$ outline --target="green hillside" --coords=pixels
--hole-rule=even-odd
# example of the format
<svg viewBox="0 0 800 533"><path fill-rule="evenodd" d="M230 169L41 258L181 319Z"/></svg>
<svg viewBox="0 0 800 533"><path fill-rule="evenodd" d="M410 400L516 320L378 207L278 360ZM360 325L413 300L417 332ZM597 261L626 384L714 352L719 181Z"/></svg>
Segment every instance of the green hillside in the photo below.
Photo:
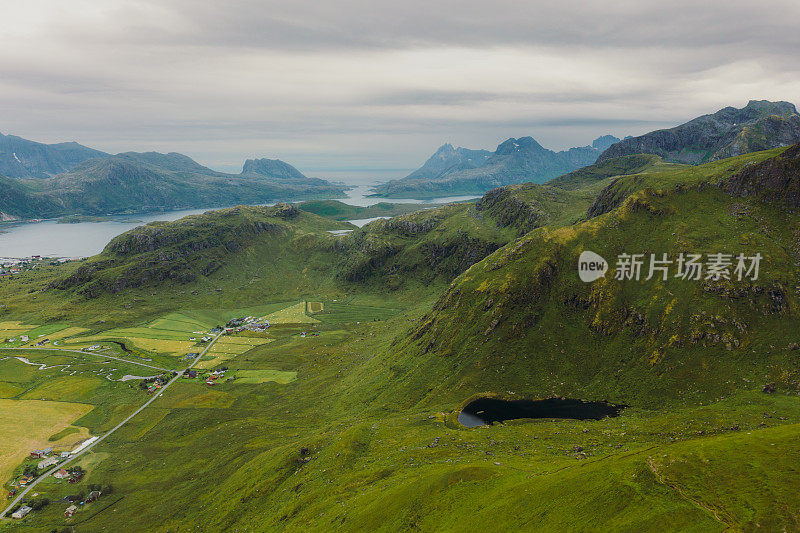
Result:
<svg viewBox="0 0 800 533"><path fill-rule="evenodd" d="M46 178L14 180L14 195L0 195L0 212L19 218L37 218L73 215L117 215L201 207L216 207L243 204L261 204L282 200L298 200L313 198L343 196L343 188L320 179L306 177L285 162L262 159L260 168L249 163L242 174L229 174L214 171L181 154L173 153L163 154L154 152L140 153L129 152L85 161L66 172ZM266 162L280 165L273 175L269 173L270 166ZM294 171L287 176L288 169Z"/></svg>
<svg viewBox="0 0 800 533"><path fill-rule="evenodd" d="M544 185L507 187L491 192L477 203L455 204L381 220L342 236L328 232L351 226L285 205L268 208L235 208L133 230L111 242L102 254L85 262L35 269L0 283L0 319L11 330L58 320L87 328L73 340L112 331L156 337L159 330L179 338L234 317L269 315L276 323L262 334L225 336L228 347L258 338L250 349L220 353L229 376L213 385L182 377L153 404L80 461L89 470L84 483L113 484L114 489L66 520L62 503L51 504L12 526L14 530L84 529L310 531L503 530L702 531L797 530L800 501L797 440L800 436L798 292L800 281L796 202L799 147L761 152L691 167L625 159ZM555 418L522 419L467 429L458 422L458 412L472 400L487 396L505 400L559 398L608 401L624 408L619 417L586 420ZM738 278L731 264L728 278L688 279L647 277L647 262L640 279L615 279L622 253L677 257L681 254L761 254L759 275ZM606 276L585 284L578 276L579 255L589 249L609 261ZM51 480L36 487L53 502L82 488ZM172 354L140 352L162 365L186 364ZM14 401L35 382L0 388ZM87 397L107 411L114 402Z"/></svg>
<svg viewBox="0 0 800 533"><path fill-rule="evenodd" d="M378 217L390 217L439 206L436 204L406 203L396 203L380 202L371 206L355 206L336 200L308 200L297 205L301 210L335 220L357 220Z"/></svg>

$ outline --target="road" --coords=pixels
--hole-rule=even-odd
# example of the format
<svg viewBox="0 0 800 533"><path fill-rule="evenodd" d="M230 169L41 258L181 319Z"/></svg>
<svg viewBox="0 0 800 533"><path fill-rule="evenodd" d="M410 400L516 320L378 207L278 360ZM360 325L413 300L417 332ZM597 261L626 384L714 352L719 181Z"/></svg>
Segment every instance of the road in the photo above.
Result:
<svg viewBox="0 0 800 533"><path fill-rule="evenodd" d="M127 423L152 403L168 388L176 381L181 378L185 370L182 370L165 385L160 389L145 403L121 422L113 428L105 433L97 440L79 453L56 465L42 474L26 487L3 511L1 517L6 518L6 514L23 499L25 495L41 481L53 473L63 468L68 464L77 459L90 450ZM186 370L192 368L208 351L224 332L220 332L209 343L188 366Z"/></svg>
<svg viewBox="0 0 800 533"><path fill-rule="evenodd" d="M113 356L110 356L92 352L87 352L78 350L55 348L31 348L17 347L15 348L2 348L1 350L37 351L46 351L65 352L78 353L82 355L91 355L106 359L111 359L127 363L162 371L171 371L171 370L158 367Z"/></svg>

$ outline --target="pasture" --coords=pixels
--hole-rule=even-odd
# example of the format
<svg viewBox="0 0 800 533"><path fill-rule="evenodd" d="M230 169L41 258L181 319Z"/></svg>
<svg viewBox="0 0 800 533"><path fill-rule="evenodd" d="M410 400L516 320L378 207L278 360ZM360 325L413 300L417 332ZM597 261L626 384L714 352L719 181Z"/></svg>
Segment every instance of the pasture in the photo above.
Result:
<svg viewBox="0 0 800 533"><path fill-rule="evenodd" d="M281 384L287 384L296 380L297 376L297 372L293 371L265 370L237 370L235 373L235 383L240 384L258 384L268 382L273 382Z"/></svg>
<svg viewBox="0 0 800 533"><path fill-rule="evenodd" d="M269 320L270 324L307 324L318 323L320 321L307 315L306 310L306 302L303 301L274 312L261 318Z"/></svg>
<svg viewBox="0 0 800 533"><path fill-rule="evenodd" d="M256 347L272 342L273 339L264 337L228 336L222 336L212 347L203 359L195 366L199 369L210 369L220 365L224 362L243 354Z"/></svg>
<svg viewBox="0 0 800 533"><path fill-rule="evenodd" d="M64 430L77 420L90 412L94 407L89 404L68 402L33 400L0 399L0 437L0 479L7 480L18 464L33 450L50 446L71 450L79 441L89 437L84 427L76 433L65 434L62 438L54 442L49 440L51 436Z"/></svg>

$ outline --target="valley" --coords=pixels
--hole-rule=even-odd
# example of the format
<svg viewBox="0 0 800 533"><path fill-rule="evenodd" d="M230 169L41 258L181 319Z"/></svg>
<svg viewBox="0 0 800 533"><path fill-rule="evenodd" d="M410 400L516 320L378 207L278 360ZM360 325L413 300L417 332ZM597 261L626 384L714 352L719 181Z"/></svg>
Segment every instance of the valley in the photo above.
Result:
<svg viewBox="0 0 800 533"><path fill-rule="evenodd" d="M332 203L235 207L142 226L118 236L97 256L58 265L45 263L0 280L0 372L3 416L36 416L42 431L13 441L20 446L3 463L7 490L36 462L23 454L46 445L60 452L92 436L105 436L68 464L84 473L75 484L42 474L34 489L48 504L2 527L19 532L69 527L90 531L108 528L167 531L210 530L472 530L492 521L501 530L698 530L796 529L799 505L796 439L800 433L797 306L800 283L796 187L798 146L744 154L699 165L672 164L655 155L632 155L604 161L541 184L511 185L492 190L478 200L397 213L358 228L338 218L353 216L353 208ZM613 258L626 254L761 253L763 261L757 278L619 280ZM577 279L578 255L588 249L611 261L610 272L589 284ZM63 515L73 496L84 502L71 517ZM100 487L97 501L89 501L89 486ZM465 423L464 412L481 421Z"/></svg>

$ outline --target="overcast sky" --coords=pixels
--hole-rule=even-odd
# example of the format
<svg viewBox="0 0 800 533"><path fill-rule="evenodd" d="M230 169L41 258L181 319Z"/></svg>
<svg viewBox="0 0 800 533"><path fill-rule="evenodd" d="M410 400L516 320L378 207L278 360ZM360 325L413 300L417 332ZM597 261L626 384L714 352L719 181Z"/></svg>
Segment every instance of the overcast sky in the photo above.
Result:
<svg viewBox="0 0 800 533"><path fill-rule="evenodd" d="M330 1L196 0L29 0L4 4L0 21L0 131L46 142L73 140L107 151L179 151L219 170L239 169L245 157L280 157L310 175L340 177L350 169L371 169L377 178L395 176L420 165L441 143L491 149L508 137L532 135L546 147L556 149L587 144L601 134L629 135L674 125L729 105L741 108L750 99L788 100L800 104L800 1L727 1L639 0L591 1L351 0Z"/></svg>

